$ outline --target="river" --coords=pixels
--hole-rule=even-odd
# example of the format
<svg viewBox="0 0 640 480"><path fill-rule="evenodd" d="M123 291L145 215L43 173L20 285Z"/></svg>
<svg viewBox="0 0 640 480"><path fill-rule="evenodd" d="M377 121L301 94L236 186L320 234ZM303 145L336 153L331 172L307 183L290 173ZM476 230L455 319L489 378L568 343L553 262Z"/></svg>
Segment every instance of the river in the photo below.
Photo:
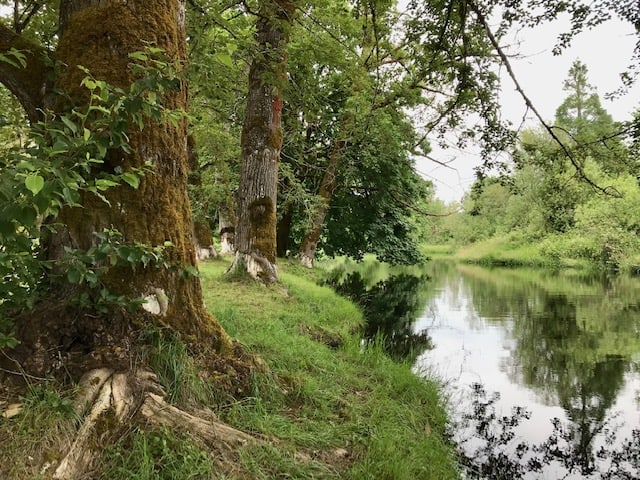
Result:
<svg viewBox="0 0 640 480"><path fill-rule="evenodd" d="M453 439L457 442L466 478L515 479L640 479L640 279L622 276L610 277L569 272L554 272L530 269L503 269L435 262L424 268L396 269L374 262L356 265L346 263L332 272L333 287L361 304L368 321L364 339L373 338L378 331L384 336L388 352L397 359L411 362L416 373L442 379L449 400Z"/></svg>

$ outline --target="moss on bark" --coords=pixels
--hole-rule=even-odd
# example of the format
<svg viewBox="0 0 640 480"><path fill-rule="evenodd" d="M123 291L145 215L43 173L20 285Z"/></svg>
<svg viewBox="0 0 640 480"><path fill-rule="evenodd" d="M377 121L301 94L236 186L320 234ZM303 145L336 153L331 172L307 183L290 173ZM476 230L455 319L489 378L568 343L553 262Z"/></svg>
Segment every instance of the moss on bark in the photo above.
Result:
<svg viewBox="0 0 640 480"><path fill-rule="evenodd" d="M184 268L196 265L191 212L187 192L187 126L184 120L176 125L149 121L142 131L134 130L128 132L132 153L126 156L119 151L110 151L108 168L121 167L125 170L151 163L153 171L142 178L138 190L126 184L106 191L110 205L89 193L83 195L81 208L64 208L57 220L62 226L56 240L60 246L87 249L96 241L94 234L106 228L114 228L122 233L124 242L137 242L152 246L172 242L164 256L175 269L147 268L113 268L104 276L104 283L112 292L133 297L144 297L154 294L166 297L166 308L159 314L118 312L122 317L120 338L114 334L108 342L125 342L131 330L151 321L173 329L198 348L231 354L232 342L219 324L204 308L199 278L184 274ZM95 5L87 1L88 6L70 14L56 52L56 58L64 67L55 79L55 87L64 94L56 107L61 108L86 101L86 92L80 84L85 74L76 66L86 66L95 77L126 89L133 80L128 65L130 52L143 50L149 43L162 48L170 58L183 62L186 56L183 1L175 0L107 0ZM180 90L166 94L165 105L169 108L187 108L186 84ZM67 322L83 322L83 316L65 312ZM47 322L33 322L46 331ZM100 321L108 325L111 319L103 316ZM89 351L96 345L87 340ZM105 328L96 324L94 331ZM38 338L31 338L32 343L38 343Z"/></svg>

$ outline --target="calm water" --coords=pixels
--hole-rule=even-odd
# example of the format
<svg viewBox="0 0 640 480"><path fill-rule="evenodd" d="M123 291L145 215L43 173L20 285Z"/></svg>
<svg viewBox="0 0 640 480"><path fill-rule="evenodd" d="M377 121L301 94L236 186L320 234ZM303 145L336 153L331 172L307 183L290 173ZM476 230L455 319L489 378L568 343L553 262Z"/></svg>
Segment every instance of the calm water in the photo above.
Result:
<svg viewBox="0 0 640 480"><path fill-rule="evenodd" d="M370 338L378 331L384 334L388 351L394 356L412 361L417 374L434 374L445 382L456 424L452 433L469 465L469 478L577 479L582 478L640 479L640 437L634 438L640 423L640 279L623 277L608 278L520 269L495 269L434 263L425 270L395 272L384 265L343 268L333 275L337 289L362 304L369 321L365 337Z"/></svg>

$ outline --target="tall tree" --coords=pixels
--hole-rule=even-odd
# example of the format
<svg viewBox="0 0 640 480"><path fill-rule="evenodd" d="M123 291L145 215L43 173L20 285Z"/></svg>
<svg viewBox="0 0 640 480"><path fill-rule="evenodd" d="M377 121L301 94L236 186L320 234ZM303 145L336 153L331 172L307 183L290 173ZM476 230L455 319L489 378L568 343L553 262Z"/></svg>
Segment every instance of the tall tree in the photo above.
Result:
<svg viewBox="0 0 640 480"><path fill-rule="evenodd" d="M144 311L113 307L105 311L82 307L75 301L78 287L58 282L45 292L35 310L19 318L18 335L21 344L2 358L18 362L20 370L41 375L70 374L77 379L84 371L90 371L89 381L100 395L87 399L95 402L71 452L58 467L54 478L78 478L92 457L90 451L95 421L112 407L117 422L134 415L143 401L142 395L149 382L131 369L135 331L144 325L160 324L213 354L231 352L231 340L204 307L199 279L190 273L195 267L191 214L187 194L187 125L183 116L171 122L150 118L144 118L144 128L139 128L132 122L124 124L128 149L108 149L103 164L94 164L86 175L93 177L107 173L130 172L135 168L149 170L138 182L128 175L129 182L104 191L101 198L92 192L82 191L76 205L64 206L53 224L45 254L55 264L71 251L88 251L97 246L99 236L105 229L118 231L123 246L167 246L162 256L170 268L156 268L125 262L108 269L101 281L111 294L144 299ZM53 52L0 24L0 53L14 48L23 52L26 68L0 61L0 80L17 98L34 124L49 110L62 119L66 112L86 110L90 98L82 80L87 74L79 66L87 68L94 79L107 82L124 93L140 77L130 69L130 53L143 51L149 44L161 50L168 60L179 68L186 58L185 13L183 0L132 0L128 1L60 0L58 45ZM172 111L187 109L187 85L176 76L168 88L136 101L161 102ZM70 143L65 150L59 145L53 145L52 150L72 151ZM138 52L137 58L144 62L150 58ZM29 184L33 193L42 186ZM83 135L90 138L93 134L88 128ZM108 268L108 261L97 266Z"/></svg>
<svg viewBox="0 0 640 480"><path fill-rule="evenodd" d="M555 126L569 137L568 145L575 146L575 154L578 158L590 156L608 171L620 173L628 167L627 153L620 136L621 125L614 121L609 113L602 107L599 96L596 90L588 81L588 67L577 59L572 65L563 84L563 89L568 95L556 111Z"/></svg>
<svg viewBox="0 0 640 480"><path fill-rule="evenodd" d="M429 148L427 138L461 126L466 112L479 112L488 126L485 140L496 148L502 145L501 136L505 131L498 128L495 115L496 107L494 87L497 79L489 67L493 60L477 25L469 21L470 10L457 2L411 2L409 10L400 16L394 8L396 2L374 1L360 2L344 11L350 11L351 25L340 27L340 42L351 63L347 68L341 68L331 75L322 67L323 78L344 77L331 91L328 80L322 87L328 91L322 98L335 99L323 124L320 115L311 118L316 131L323 131L330 146L325 146L323 175L316 183L319 200L314 204L300 248L300 262L311 267L320 241L325 251L361 254L363 248L391 259L415 260L417 255L406 256L412 249L406 212L414 208L421 199L419 181L411 181L412 155L428 155ZM327 222L327 217L349 225L335 228L338 222ZM424 125L416 125L415 118L425 119ZM472 134L470 128L460 136L464 138ZM371 215L362 216L364 205ZM319 135L314 133L311 143L317 142ZM337 197L342 203L332 210ZM392 175L376 177L375 172ZM410 108L413 114L411 119L406 113ZM337 35L328 40L335 43Z"/></svg>
<svg viewBox="0 0 640 480"><path fill-rule="evenodd" d="M613 133L609 131L602 131L603 127L612 127L612 118L601 105L599 97L593 86L588 83L588 67L578 59L572 65L563 84L563 89L568 95L556 111L556 122L569 130L570 134L578 137L583 136L587 127L591 130L598 128L600 134Z"/></svg>
<svg viewBox="0 0 640 480"><path fill-rule="evenodd" d="M249 89L241 140L242 156L238 203L237 225L235 237L236 255L232 270L248 272L252 276L268 283L278 280L276 261L276 214L278 167L283 138L282 120L283 100L283 89L286 82L286 65L285 52L288 41L290 27L296 7L295 2L284 0L265 0L260 3L256 33L258 48L252 63L249 75Z"/></svg>

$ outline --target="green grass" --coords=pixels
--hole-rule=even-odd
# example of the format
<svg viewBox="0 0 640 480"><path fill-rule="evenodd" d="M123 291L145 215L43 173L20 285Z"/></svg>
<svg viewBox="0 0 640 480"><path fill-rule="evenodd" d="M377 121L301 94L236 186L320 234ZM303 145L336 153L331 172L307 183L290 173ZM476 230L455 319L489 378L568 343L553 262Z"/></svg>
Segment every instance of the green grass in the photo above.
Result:
<svg viewBox="0 0 640 480"><path fill-rule="evenodd" d="M214 466L209 455L202 446L198 445L185 436L180 437L168 430L161 429L141 431L136 430L127 435L120 441L109 447L102 453L103 465L100 480L203 480L222 477L213 477Z"/></svg>
<svg viewBox="0 0 640 480"><path fill-rule="evenodd" d="M384 353L379 343L363 349L356 333L362 324L362 315L355 306L326 287L318 286L314 280L317 273L299 274L297 268L285 263L280 265L282 287L267 287L245 282L228 283L222 278L226 263L218 261L200 265L207 305L229 333L268 363L271 372L256 376L253 397L232 405L222 413L224 419L238 428L278 438L281 443L276 447L260 447L241 457L244 470L252 473L250 478L442 479L457 478L453 450L444 437L446 417L436 382L416 378L409 365L393 363Z"/></svg>
<svg viewBox="0 0 640 480"><path fill-rule="evenodd" d="M452 245L421 244L420 249L421 253L426 257L430 259L437 259L452 258L456 251L456 246Z"/></svg>
<svg viewBox="0 0 640 480"><path fill-rule="evenodd" d="M203 373L205 358L191 356L181 340L161 330L149 330L140 337L141 361L151 366L166 390L168 399L185 409L211 407L220 419L237 428L272 441L236 449L215 448L189 438L187 432L174 432L131 423L115 443L103 448L92 478L119 480L170 479L334 479L445 480L459 478L454 451L445 434L447 419L438 383L412 374L411 365L395 363L384 354L381 341L362 346L359 334L364 319L355 305L316 282L325 274L318 269L308 270L286 261L280 264L281 283L270 288L237 276L233 281L223 275L229 263L224 259L200 264L205 302L230 335L238 340L247 351L262 358L268 367L256 370L250 378L248 394L233 397ZM73 440L78 425L72 407L73 391L63 395L50 386L34 387L23 400L25 411L10 420L0 418L0 451L12 461L0 463L0 478L10 480L47 478L52 472L40 473L44 464L56 465Z"/></svg>
<svg viewBox="0 0 640 480"><path fill-rule="evenodd" d="M76 434L76 418L73 408L70 392L60 392L50 384L30 386L24 398L19 399L22 407L20 414L10 419L0 418L0 451L4 460L0 464L0 478L10 480L35 480L49 478L46 466L55 464L60 460L58 456L61 449L69 448Z"/></svg>
<svg viewBox="0 0 640 480"><path fill-rule="evenodd" d="M543 242L534 242L524 239L519 235L505 235L494 237L462 247L455 252L454 259L462 262L496 266L519 266L565 268L587 268L592 263L587 260L566 254L552 255L548 252L549 241Z"/></svg>
<svg viewBox="0 0 640 480"><path fill-rule="evenodd" d="M458 262L473 263L490 266L547 267L557 269L574 269L596 271L615 271L634 274L640 274L640 255L634 250L617 249L609 259L605 254L602 245L593 239L569 234L548 235L541 239L537 240L528 239L518 232L496 236L492 238L461 247L452 255L443 255L439 258L452 258ZM431 250L438 251L437 247L425 246L425 251Z"/></svg>
<svg viewBox="0 0 640 480"><path fill-rule="evenodd" d="M543 266L547 264L540 251L537 245L516 240L509 236L503 236L499 237L495 237L463 247L456 252L455 258L460 261L490 265L517 266Z"/></svg>

